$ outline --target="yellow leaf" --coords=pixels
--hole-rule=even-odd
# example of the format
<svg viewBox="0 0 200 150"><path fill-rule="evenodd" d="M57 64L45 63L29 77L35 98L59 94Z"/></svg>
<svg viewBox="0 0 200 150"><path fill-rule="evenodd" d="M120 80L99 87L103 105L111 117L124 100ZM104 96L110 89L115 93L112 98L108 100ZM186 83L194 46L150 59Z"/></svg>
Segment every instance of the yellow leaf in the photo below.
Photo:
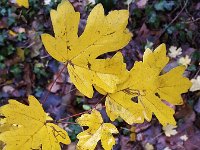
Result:
<svg viewBox="0 0 200 150"><path fill-rule="evenodd" d="M43 150L60 150L60 142L65 144L69 144L70 140L66 131L62 129L58 126L52 123L48 123L47 120L49 118L44 111L41 105L38 101L34 96L29 96L28 101L29 99L29 106L20 103L15 100L9 100L9 104L5 105L0 108L0 114L4 115L6 118L6 123L12 125L18 126L18 128L7 131L4 132L0 134L0 141L3 141L6 145L6 150L12 150L17 149L19 150L38 149L42 147Z"/></svg>
<svg viewBox="0 0 200 150"><path fill-rule="evenodd" d="M135 130L136 132L136 127L134 126L132 126L130 130L131 134L130 132L130 141L136 141L136 135Z"/></svg>
<svg viewBox="0 0 200 150"><path fill-rule="evenodd" d="M120 117L125 120L128 124L138 123L142 123L144 120L142 116L143 107L142 106L135 103L131 101L132 95L127 94L123 91L118 91L118 92L111 94L109 94L106 98L106 103L105 101L107 115L110 117L111 121L113 121L119 117Z"/></svg>
<svg viewBox="0 0 200 150"><path fill-rule="evenodd" d="M23 62L25 59L24 52L25 51L20 48L17 48L17 54L21 59Z"/></svg>
<svg viewBox="0 0 200 150"><path fill-rule="evenodd" d="M191 82L186 78L182 76L185 69L182 65L175 68L163 75L159 75L167 63L168 63L169 59L166 55L166 48L164 44L159 45L153 53L149 48L144 52L143 62L135 62L134 67L130 71L130 75L126 82L118 85L117 92L115 93L108 94L106 102L106 109L107 113L111 120L115 119L119 116L124 119L127 123L131 124L135 122L142 122L144 117L148 121L150 121L152 117L153 112L163 126L170 124L174 125L176 124L175 120L173 116L174 110L165 104L161 101L164 100L174 105L181 105L183 102L181 94L187 92L191 85ZM133 102L133 98L137 101ZM127 112L132 112L132 116L130 113Z"/></svg>
<svg viewBox="0 0 200 150"><path fill-rule="evenodd" d="M127 77L127 72L125 66L123 62L123 58L121 53L117 53L113 58L103 59L97 59L97 57L105 53L115 51L124 47L130 40L132 35L126 28L128 21L128 17L129 15L127 10L111 11L106 17L104 14L104 10L101 4L96 5L94 9L91 12L87 20L87 24L84 31L80 37L77 36L78 30L78 26L80 19L80 12L75 12L73 7L67 0L63 0L56 10L51 10L51 18L54 30L55 38L48 34L42 34L42 40L44 45L47 51L52 57L58 61L69 64L67 66L71 80L80 92L87 96L91 98L93 95L93 85L103 89L104 91L112 93L117 89L116 84L122 83Z"/></svg>
<svg viewBox="0 0 200 150"><path fill-rule="evenodd" d="M25 8L29 8L29 1L27 0L16 0L16 3L20 6L24 6Z"/></svg>
<svg viewBox="0 0 200 150"><path fill-rule="evenodd" d="M115 139L112 134L113 133L118 133L118 131L116 127L113 124L109 123L103 123L103 120L100 113L96 110L94 110L90 113L92 114L85 114L76 120L76 122L82 126L86 126L90 127L86 130L78 134L77 137L79 140L77 147L78 150L91 150L95 149L96 146L98 141L101 140L101 143L104 149L106 150L110 150L115 143Z"/></svg>
<svg viewBox="0 0 200 150"><path fill-rule="evenodd" d="M11 30L8 31L8 32L11 37L16 37L17 35L17 33Z"/></svg>

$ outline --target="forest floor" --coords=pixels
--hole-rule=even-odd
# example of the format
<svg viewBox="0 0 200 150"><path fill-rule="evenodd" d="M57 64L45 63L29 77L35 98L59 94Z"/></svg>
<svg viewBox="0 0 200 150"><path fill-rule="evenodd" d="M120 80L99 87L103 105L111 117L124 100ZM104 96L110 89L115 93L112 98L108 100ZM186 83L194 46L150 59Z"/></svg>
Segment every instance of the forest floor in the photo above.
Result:
<svg viewBox="0 0 200 150"><path fill-rule="evenodd" d="M141 61L145 48L155 49L160 43L165 43L167 47L167 54L170 58L170 62L164 70L166 72L178 65L186 65L186 70L184 75L193 81L193 88L182 96L184 101L184 105L174 107L176 112L174 117L177 121L177 127L167 130L163 130L161 125L154 116L151 122L140 124L129 125L119 118L114 123L121 134L115 135L117 143L113 149L116 150L120 149L125 150L155 149L160 150L196 150L200 149L200 2L197 0L176 0L172 1L162 0L137 0L133 1L113 0L98 0L103 3L106 13L112 10L128 9L130 13L128 27L133 34L132 38L128 45L121 50L125 58L128 70L130 70L136 61ZM79 92L71 82L68 74L65 69L54 84L54 82L63 66L63 65L52 58L46 51L41 41L41 33L49 33L53 36L53 30L50 18L50 10L56 8L60 1L45 3L40 0L30 0L30 7L27 9L16 5L6 0L1 0L0 5L0 104L3 105L7 103L9 99L15 99L26 104L27 95L33 95L42 101L49 92L47 99L44 105L45 111L49 113L54 119L58 119L85 111L93 107L103 97L96 91L92 99L85 97ZM76 11L80 11L81 19L79 26L79 35L83 32L89 12L95 5L85 0L70 0ZM76 135L82 130L80 126L75 124L61 124L68 132L70 137L73 142L69 146L64 146L63 150L71 150L75 149L77 140ZM109 121L104 108L100 110L106 123ZM104 106L104 101L101 102L98 107ZM96 149L101 149L100 143ZM74 121L76 116L69 121Z"/></svg>

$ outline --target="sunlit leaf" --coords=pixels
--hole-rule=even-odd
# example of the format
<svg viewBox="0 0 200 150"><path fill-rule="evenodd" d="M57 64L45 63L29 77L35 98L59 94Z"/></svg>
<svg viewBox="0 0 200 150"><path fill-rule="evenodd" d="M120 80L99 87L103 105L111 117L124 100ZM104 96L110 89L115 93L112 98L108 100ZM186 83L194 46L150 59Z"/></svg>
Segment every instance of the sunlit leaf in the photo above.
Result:
<svg viewBox="0 0 200 150"><path fill-rule="evenodd" d="M62 129L58 126L52 123L51 123L47 121L52 121L46 114L43 109L41 105L35 97L31 96L30 95L28 99L29 101L29 106L23 104L18 102L15 100L9 100L9 104L5 105L0 108L0 114L2 114L6 119L4 126L9 126L14 125L18 127L15 129L11 128L13 129L8 128L3 130L4 132L0 134L0 141L2 141L6 144L5 149L8 150L12 150L16 149L18 150L33 149L37 149L42 148L42 150L57 150L61 149L60 147L60 143L66 144L70 144L70 140L66 131Z"/></svg>
<svg viewBox="0 0 200 150"><path fill-rule="evenodd" d="M90 113L92 114L85 114L76 120L81 126L86 126L90 127L86 130L78 134L77 137L79 140L77 147L78 150L91 150L95 149L96 146L98 141L101 140L101 143L104 149L106 150L110 150L115 143L115 139L112 134L114 133L118 133L118 131L116 127L113 124L109 123L103 123L103 120L100 113L98 111L94 110Z"/></svg>
<svg viewBox="0 0 200 150"><path fill-rule="evenodd" d="M89 97L93 97L93 89L92 85L95 85L99 87L108 92L114 92L116 89L116 84L124 82L121 76L125 79L127 74L123 60L122 53L118 53L113 56L113 58L103 59L95 59L99 56L105 53L114 51L118 50L122 48L128 43L131 38L131 34L126 27L128 22L129 15L127 10L111 11L106 17L104 14L104 10L101 4L96 5L89 15L87 20L87 24L84 31L80 37L78 37L78 26L80 19L80 13L74 11L73 7L67 0L63 0L56 10L51 10L51 18L54 30L55 37L48 34L42 34L42 40L44 45L47 51L52 57L61 62L69 64L67 66L71 80L75 85L80 92Z"/></svg>

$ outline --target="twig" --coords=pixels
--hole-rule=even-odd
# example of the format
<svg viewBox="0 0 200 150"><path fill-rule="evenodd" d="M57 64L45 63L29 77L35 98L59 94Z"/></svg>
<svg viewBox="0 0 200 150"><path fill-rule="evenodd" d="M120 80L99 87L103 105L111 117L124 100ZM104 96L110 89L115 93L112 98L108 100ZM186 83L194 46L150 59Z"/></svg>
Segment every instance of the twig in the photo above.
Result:
<svg viewBox="0 0 200 150"><path fill-rule="evenodd" d="M183 22L182 23L188 24L200 21L200 18L197 18L197 19L189 21Z"/></svg>
<svg viewBox="0 0 200 150"><path fill-rule="evenodd" d="M104 95L96 104L94 107L86 111L73 115L60 119L57 121L56 122L62 123L63 120L65 120L69 119L73 117L79 116L83 114L91 112L93 109L96 109L96 106L108 95Z"/></svg>
<svg viewBox="0 0 200 150"><path fill-rule="evenodd" d="M42 103L43 105L46 101L49 95L51 90L58 79L64 70L66 66L65 64L63 67L56 78L52 84L50 88L45 96L44 101L43 99Z"/></svg>
<svg viewBox="0 0 200 150"><path fill-rule="evenodd" d="M186 0L186 1L183 7L179 13L177 15L167 26L168 27L165 27L158 37L156 39L154 42L155 44L159 38L160 40L160 38L166 31L177 19L186 7L188 2L188 0Z"/></svg>

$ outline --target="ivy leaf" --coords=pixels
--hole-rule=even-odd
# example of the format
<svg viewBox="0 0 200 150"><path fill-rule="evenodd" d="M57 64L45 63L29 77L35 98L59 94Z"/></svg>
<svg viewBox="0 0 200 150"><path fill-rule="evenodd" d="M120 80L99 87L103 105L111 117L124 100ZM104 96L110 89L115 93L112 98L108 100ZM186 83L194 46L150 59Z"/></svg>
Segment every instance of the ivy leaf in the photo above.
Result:
<svg viewBox="0 0 200 150"><path fill-rule="evenodd" d="M127 123L131 124L135 122L142 122L144 117L148 121L150 121L152 117L152 113L156 114L155 115L163 126L170 124L174 125L176 124L175 120L173 116L174 110L162 102L165 100L174 105L180 105L184 103L180 94L187 92L191 85L191 82L186 78L182 76L185 69L185 66L179 66L173 69L165 74L161 75L160 74L162 70L165 66L168 63L169 59L166 55L166 48L164 44L162 44L156 48L154 52L149 49L146 50L143 57L143 62L135 62L134 67L130 71L129 77L126 82L119 85L118 86L117 92L108 94L106 102L106 110L108 115L112 121L119 116L124 119ZM128 114L128 112L133 112L131 117L131 113Z"/></svg>
<svg viewBox="0 0 200 150"><path fill-rule="evenodd" d="M61 149L60 146L60 142L65 144L69 144L70 142L67 132L56 125L52 123L48 123L49 118L44 111L41 105L38 101L34 96L29 96L28 101L29 99L29 106L20 103L15 100L9 100L9 104L5 105L0 108L0 114L1 114L6 117L6 121L5 126L14 125L18 126L18 128L16 129L11 129L0 134L0 141L2 141L6 144L5 148L7 150L20 149L18 150L31 149L39 149L42 147L43 150L57 150Z"/></svg>
<svg viewBox="0 0 200 150"><path fill-rule="evenodd" d="M29 1L27 0L16 0L16 3L20 6L24 6L25 8L29 8Z"/></svg>
<svg viewBox="0 0 200 150"><path fill-rule="evenodd" d="M102 145L104 149L109 150L111 149L114 144L115 146L115 139L112 134L113 133L118 133L118 131L116 127L113 124L109 123L103 123L103 120L100 113L96 110L94 110L90 113L92 114L85 114L76 120L76 122L82 126L86 126L90 127L86 130L78 134L77 137L79 140L78 144L77 145L77 149L84 150L91 150L95 149L96 146L98 141L101 140Z"/></svg>
<svg viewBox="0 0 200 150"><path fill-rule="evenodd" d="M63 0L56 10L51 10L51 18L54 30L55 38L48 34L42 34L42 40L44 45L47 51L52 57L61 62L66 63L67 61L67 66L71 80L75 85L80 92L87 96L91 98L93 94L93 89L92 85L96 85L106 91L110 92L114 92L116 89L116 84L123 82L123 80L119 79L122 75L122 71L125 80L126 74L125 66L123 63L123 58L121 53L117 53L113 58L105 59L95 59L99 56L105 53L115 51L124 47L129 41L132 35L126 28L128 21L128 17L129 15L127 10L112 11L106 17L104 14L104 10L101 4L96 5L94 9L91 12L87 20L87 24L84 31L80 37L77 36L78 30L78 26L80 18L80 13L74 11L74 9L71 4L67 0Z"/></svg>

